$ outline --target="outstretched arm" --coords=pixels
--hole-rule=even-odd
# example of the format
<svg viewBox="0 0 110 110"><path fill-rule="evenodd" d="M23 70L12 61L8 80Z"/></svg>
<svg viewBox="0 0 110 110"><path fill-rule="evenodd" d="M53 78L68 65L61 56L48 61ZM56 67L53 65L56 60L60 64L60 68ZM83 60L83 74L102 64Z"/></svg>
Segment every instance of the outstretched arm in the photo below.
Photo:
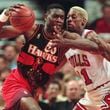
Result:
<svg viewBox="0 0 110 110"><path fill-rule="evenodd" d="M21 34L23 34L17 30L12 26L11 25L9 26L3 26L0 31L0 38L9 38L16 37Z"/></svg>
<svg viewBox="0 0 110 110"><path fill-rule="evenodd" d="M61 35L57 35L57 39L53 40L54 45L65 46L67 48L76 48L88 51L98 52L99 50L98 45L92 41L89 41L91 40L84 38L86 39L82 38L81 37L81 36L76 33L74 33L66 32L66 36L64 32L63 36Z"/></svg>
<svg viewBox="0 0 110 110"><path fill-rule="evenodd" d="M70 39L65 39L67 38L63 39L63 43L62 40L58 41L59 43L57 44L62 45L68 48L75 48L83 50L90 51L97 52L99 48L97 44L92 41L88 40L89 39L85 39L79 38L74 40Z"/></svg>
<svg viewBox="0 0 110 110"><path fill-rule="evenodd" d="M11 13L15 12L15 13L19 10L23 8L24 5L22 4L17 4L13 6L12 6L1 14L0 17L0 38L7 38L16 37L21 34L25 34L28 39L32 34L34 31L36 27L36 25L33 25L32 29L28 30L30 31L23 32L19 30L18 30L11 25L4 25L8 20L11 15Z"/></svg>
<svg viewBox="0 0 110 110"><path fill-rule="evenodd" d="M13 27L14 26L9 25L5 26L5 24L9 19L9 18L11 11L16 11L11 9L13 8L9 9L7 9L3 10L3 11L0 15L0 38L6 38L15 37L20 34L22 33L20 32Z"/></svg>

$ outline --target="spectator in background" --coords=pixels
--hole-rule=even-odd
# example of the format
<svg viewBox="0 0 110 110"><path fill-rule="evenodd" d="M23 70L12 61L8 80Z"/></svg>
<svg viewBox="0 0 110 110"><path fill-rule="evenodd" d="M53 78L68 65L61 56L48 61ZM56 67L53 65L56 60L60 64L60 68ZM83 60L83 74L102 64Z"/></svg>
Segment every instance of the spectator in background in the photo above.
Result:
<svg viewBox="0 0 110 110"><path fill-rule="evenodd" d="M80 97L80 87L77 81L75 80L69 80L65 85L65 94L67 98L67 100L66 101L58 102L53 106L52 110L72 110L75 105L78 101Z"/></svg>
<svg viewBox="0 0 110 110"><path fill-rule="evenodd" d="M2 97L2 87L3 83L0 79L0 110L3 110L4 105L4 101Z"/></svg>
<svg viewBox="0 0 110 110"><path fill-rule="evenodd" d="M57 96L59 95L61 88L61 86L59 82L57 81L51 81L48 86L47 90L46 91L47 101L51 106L51 103L57 102L58 101Z"/></svg>
<svg viewBox="0 0 110 110"><path fill-rule="evenodd" d="M98 33L100 34L101 33L110 33L110 5L107 4L103 6L102 9L102 15L103 13L102 17L92 22L89 27L94 30Z"/></svg>
<svg viewBox="0 0 110 110"><path fill-rule="evenodd" d="M41 100L39 103L42 109L42 110L46 110L44 108L45 105L46 109L49 108L51 110L52 110L55 103L59 101L58 96L60 92L61 88L61 86L59 82L54 80L50 82L47 88L45 96L46 99L45 100ZM43 105L43 103L44 103L44 104ZM46 104L47 104L47 105L46 106Z"/></svg>
<svg viewBox="0 0 110 110"><path fill-rule="evenodd" d="M9 74L10 73L10 69L8 68L8 64L7 60L4 56L4 55L1 54L0 57L0 110L2 110L4 105L4 102L2 98L2 93L1 92L3 83L6 78Z"/></svg>
<svg viewBox="0 0 110 110"><path fill-rule="evenodd" d="M85 3L85 9L87 10L89 18L89 21L88 22L90 23L94 21L96 19L100 18L102 16L101 9L104 4L109 3L110 3L110 0L86 0Z"/></svg>
<svg viewBox="0 0 110 110"><path fill-rule="evenodd" d="M11 69L15 69L17 66L16 61L17 55L18 57L18 52L15 45L8 44L3 47L4 53L4 55L8 62L8 67Z"/></svg>
<svg viewBox="0 0 110 110"><path fill-rule="evenodd" d="M61 90L58 96L58 99L62 101L65 100L64 93L64 82L63 77L64 79L64 73L62 72L56 72L54 75L53 79L59 82L61 86Z"/></svg>
<svg viewBox="0 0 110 110"><path fill-rule="evenodd" d="M68 81L65 86L65 90L66 96L69 102L73 102L71 101L77 102L80 98L80 87L77 81L76 80L72 80L72 79Z"/></svg>
<svg viewBox="0 0 110 110"><path fill-rule="evenodd" d="M4 81L7 76L9 75L10 71L10 69L8 67L8 63L6 58L2 55L0 55L0 80L3 81Z"/></svg>
<svg viewBox="0 0 110 110"><path fill-rule="evenodd" d="M0 74L3 72L8 70L9 69L7 65L8 65L7 59L3 56L5 55L0 55Z"/></svg>

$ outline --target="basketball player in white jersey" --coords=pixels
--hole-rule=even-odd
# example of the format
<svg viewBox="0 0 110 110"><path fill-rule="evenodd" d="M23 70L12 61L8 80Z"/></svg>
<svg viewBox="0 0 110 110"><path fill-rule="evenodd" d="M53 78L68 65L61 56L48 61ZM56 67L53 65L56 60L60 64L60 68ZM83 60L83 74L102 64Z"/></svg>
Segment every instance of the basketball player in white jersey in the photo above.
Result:
<svg viewBox="0 0 110 110"><path fill-rule="evenodd" d="M87 91L85 95L77 104L73 110L110 110L110 63L103 57L107 57L108 60L110 56L108 49L107 51L109 44L102 40L94 37L95 38L90 38L88 37L90 39L96 43L98 44L99 48L100 49L94 52L96 53L92 52L94 50L88 51L77 49L69 49L66 54L67 59L68 59L73 67L74 67L76 74L80 75L83 80L85 83L85 87L86 91ZM87 38L88 32L90 34L91 31L89 30L84 29L88 20L88 16L87 12L83 9L79 7L72 7L69 11L68 15L67 16L67 27L68 31L73 32L75 32L81 35L81 39ZM100 52L102 49L103 53ZM72 44L72 39L70 43Z"/></svg>

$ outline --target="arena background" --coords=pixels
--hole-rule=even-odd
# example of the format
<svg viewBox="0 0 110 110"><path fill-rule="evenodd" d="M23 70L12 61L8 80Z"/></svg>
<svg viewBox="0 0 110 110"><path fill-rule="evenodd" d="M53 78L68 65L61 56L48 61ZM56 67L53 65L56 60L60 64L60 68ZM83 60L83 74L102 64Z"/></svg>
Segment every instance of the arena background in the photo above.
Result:
<svg viewBox="0 0 110 110"><path fill-rule="evenodd" d="M95 30L97 23L95 22L104 16L104 15L101 10L102 6L106 3L105 2L110 5L110 0L0 0L0 13L6 8L12 5L19 3L21 3L29 5L34 11L36 15L36 19L37 23L44 23L43 17L46 7L50 4L54 3L58 3L64 6L66 12L68 12L69 8L76 5L85 8L87 10L89 17L88 25L87 27L91 29ZM67 63L59 72L60 73L56 74L55 78L57 78L61 81L59 82L64 85L64 82L68 81L69 79L73 79L79 82L76 84L79 84L81 88L80 93L81 97L83 96L85 91L84 90L84 85L82 81L79 77L75 75L74 71L71 66ZM16 66L16 62L15 60L18 53L16 53L15 49L11 52L15 54L15 56L11 55L13 56L13 62L10 62L12 67L8 67L9 65L5 66L7 67L5 72L3 71L2 73L1 67L2 63L0 61L0 108L1 106L0 110L3 108L4 104L1 93L2 86L3 82L9 73L10 69L15 68ZM15 39L0 39L0 55L4 55L4 51L7 44L8 45L15 48L18 47L23 43L25 42L23 35L19 36ZM101 26L103 27L99 29L102 29L106 27L107 31L103 32L100 30L99 34L102 35L106 36L105 37L109 35L110 37L110 25L107 29L107 26ZM61 93L64 95L65 95L65 88L63 88L60 92ZM65 96L64 98L60 97L61 98L64 100L65 100ZM73 86L75 87L74 83ZM59 92L60 91L57 91L55 92ZM109 12L108 15L110 14ZM1 60L1 56L0 58ZM9 68L9 72L8 70ZM47 89L49 89L48 87Z"/></svg>

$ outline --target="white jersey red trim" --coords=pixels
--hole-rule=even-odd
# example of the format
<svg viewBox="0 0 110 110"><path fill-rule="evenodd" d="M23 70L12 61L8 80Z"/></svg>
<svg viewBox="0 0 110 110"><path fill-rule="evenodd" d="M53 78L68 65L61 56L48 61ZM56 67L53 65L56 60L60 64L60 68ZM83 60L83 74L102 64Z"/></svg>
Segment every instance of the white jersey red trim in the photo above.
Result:
<svg viewBox="0 0 110 110"><path fill-rule="evenodd" d="M102 104L102 100L106 95L110 93L110 62L108 61L102 56L98 54L94 54L90 52L78 49L74 49L70 48L66 53L65 55L66 57L74 68L75 72L80 75L84 82L86 86L86 90L88 91L88 95L86 96L90 97L87 99L87 97L86 98L87 102L88 100L88 99L92 100L93 100L92 104L100 105ZM85 38L86 34L92 30L84 30L83 35L82 33L82 38ZM97 98L94 96L97 96L98 100L98 102L94 100Z"/></svg>

